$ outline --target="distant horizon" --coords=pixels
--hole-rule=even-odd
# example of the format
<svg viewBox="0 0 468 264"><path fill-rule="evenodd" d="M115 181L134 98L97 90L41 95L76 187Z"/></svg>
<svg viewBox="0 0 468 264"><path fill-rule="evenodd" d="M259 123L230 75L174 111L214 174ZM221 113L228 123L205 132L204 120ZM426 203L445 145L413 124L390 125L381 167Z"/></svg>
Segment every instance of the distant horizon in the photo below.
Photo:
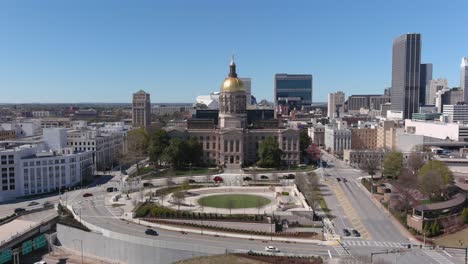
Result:
<svg viewBox="0 0 468 264"><path fill-rule="evenodd" d="M255 1L241 0L233 4L229 2L202 0L198 1L176 0L170 2L91 0L72 2L53 0L44 2L7 0L0 3L0 101L20 104L28 102L54 103L74 101L83 103L97 101L106 103L131 101L132 93L142 89L149 92L154 99L165 102L194 102L196 96L218 91L229 70L230 56L235 54L239 77L252 78L252 94L258 99L273 101L274 75L278 73L297 74L311 74L313 78L313 101L326 102L328 92L343 91L348 96L354 94L383 94L384 89L391 86L392 43L394 39L408 32L416 32L422 35L422 63L433 63L433 78L448 78L450 88L459 86L461 58L468 56L468 35L464 26L468 1L456 0L442 6L433 1L413 1L399 0L391 1L315 2L301 0L286 4L280 1ZM434 16L421 14L437 14L437 20Z"/></svg>

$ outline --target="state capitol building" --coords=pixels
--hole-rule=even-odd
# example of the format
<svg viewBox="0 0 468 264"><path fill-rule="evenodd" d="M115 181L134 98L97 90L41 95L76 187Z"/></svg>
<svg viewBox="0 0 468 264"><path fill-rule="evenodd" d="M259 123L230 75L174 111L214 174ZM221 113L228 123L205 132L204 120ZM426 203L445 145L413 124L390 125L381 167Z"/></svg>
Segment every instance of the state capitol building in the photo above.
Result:
<svg viewBox="0 0 468 264"><path fill-rule="evenodd" d="M244 84L237 76L235 63L233 58L230 64L230 71L227 78L222 82L219 100L219 110L200 110L194 118L187 120L187 128L176 128L172 127L167 129L170 137L176 137L185 138L190 137L195 138L203 145L203 161L208 164L214 164L228 168L235 169L252 165L258 160L257 152L261 141L272 135L278 142L280 148L283 152L282 160L283 164L297 165L300 161L299 138L299 130L295 128L287 128L272 114L267 118L262 110L254 109L247 109L247 99Z"/></svg>

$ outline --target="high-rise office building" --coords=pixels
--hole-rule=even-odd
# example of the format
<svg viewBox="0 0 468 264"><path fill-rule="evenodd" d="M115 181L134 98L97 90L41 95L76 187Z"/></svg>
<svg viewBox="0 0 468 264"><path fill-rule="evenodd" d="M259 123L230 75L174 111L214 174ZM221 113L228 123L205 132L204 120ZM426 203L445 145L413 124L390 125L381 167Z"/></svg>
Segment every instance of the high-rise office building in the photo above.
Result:
<svg viewBox="0 0 468 264"><path fill-rule="evenodd" d="M151 123L151 113L150 98L150 94L145 92L142 90L139 91L133 94L132 109L132 123L134 127L149 127Z"/></svg>
<svg viewBox="0 0 468 264"><path fill-rule="evenodd" d="M420 105L425 105L426 101L426 99L427 91L430 80L432 80L433 65L431 63L427 63L425 64L421 64L420 69L420 90L419 101Z"/></svg>
<svg viewBox="0 0 468 264"><path fill-rule="evenodd" d="M464 101L467 105L468 103L468 57L464 57L463 59L462 57L461 68L461 73L460 84L460 88L464 90Z"/></svg>
<svg viewBox="0 0 468 264"><path fill-rule="evenodd" d="M301 110L302 106L310 106L312 103L312 98L313 82L312 75L308 74L283 74L275 74L275 85L274 89L275 97L275 105L278 107L287 108L288 112L294 109Z"/></svg>
<svg viewBox="0 0 468 264"><path fill-rule="evenodd" d="M428 89L426 101L426 105L435 105L436 103L437 92L443 90L449 90L448 83L448 79L439 78L438 79L434 79L429 81L428 85Z"/></svg>
<svg viewBox="0 0 468 264"><path fill-rule="evenodd" d="M339 91L335 93L329 93L328 96L328 101L327 116L331 119L335 118L340 116L340 113L343 113L344 111L345 93L341 91Z"/></svg>
<svg viewBox="0 0 468 264"><path fill-rule="evenodd" d="M421 56L421 35L416 33L402 35L393 41L392 66L392 70L391 109L394 111L402 111L404 119L411 118L412 113L418 112L420 91L420 78Z"/></svg>

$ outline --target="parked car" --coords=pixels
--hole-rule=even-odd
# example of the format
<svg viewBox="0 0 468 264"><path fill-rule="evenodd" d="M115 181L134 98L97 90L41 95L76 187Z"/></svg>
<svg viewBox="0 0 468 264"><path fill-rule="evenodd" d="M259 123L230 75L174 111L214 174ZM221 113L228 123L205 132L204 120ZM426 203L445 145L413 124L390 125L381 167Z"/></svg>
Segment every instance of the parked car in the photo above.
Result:
<svg viewBox="0 0 468 264"><path fill-rule="evenodd" d="M351 232L352 232L353 236L358 237L360 237L361 236L359 232L358 231L353 229Z"/></svg>
<svg viewBox="0 0 468 264"><path fill-rule="evenodd" d="M190 184L196 183L197 182L193 179L189 179L188 182Z"/></svg>
<svg viewBox="0 0 468 264"><path fill-rule="evenodd" d="M22 208L16 208L14 211L14 213L18 214L26 211L26 209Z"/></svg>
<svg viewBox="0 0 468 264"><path fill-rule="evenodd" d="M242 179L245 181L251 181L252 179L253 178L247 176Z"/></svg>
<svg viewBox="0 0 468 264"><path fill-rule="evenodd" d="M82 195L84 196L82 197L90 197L94 195L90 193L86 193Z"/></svg>
<svg viewBox="0 0 468 264"><path fill-rule="evenodd" d="M350 236L351 234L349 230L347 229L343 229L343 234L346 236Z"/></svg>
<svg viewBox="0 0 468 264"><path fill-rule="evenodd" d="M48 207L52 205L53 204L49 201L45 201L43 204L43 207Z"/></svg>
<svg viewBox="0 0 468 264"><path fill-rule="evenodd" d="M158 235L157 231L148 228L147 230L146 228L145 234L147 235L158 236Z"/></svg>
<svg viewBox="0 0 468 264"><path fill-rule="evenodd" d="M343 182L346 182L349 181L345 178L343 178Z"/></svg>
<svg viewBox="0 0 468 264"><path fill-rule="evenodd" d="M336 178L338 182L341 182L341 178L337 177L339 178Z"/></svg>
<svg viewBox="0 0 468 264"><path fill-rule="evenodd" d="M37 202L33 201L29 203L28 206L34 206L40 204Z"/></svg>
<svg viewBox="0 0 468 264"><path fill-rule="evenodd" d="M113 187L109 187L105 190L108 192L112 192L117 191L117 188Z"/></svg>
<svg viewBox="0 0 468 264"><path fill-rule="evenodd" d="M214 177L213 181L217 183L222 182L223 182L223 178L219 176L215 176L217 177Z"/></svg>
<svg viewBox="0 0 468 264"><path fill-rule="evenodd" d="M144 184L143 182L143 187L154 187L154 185L150 182L145 182Z"/></svg>
<svg viewBox="0 0 468 264"><path fill-rule="evenodd" d="M265 180L269 179L268 176L264 175L262 175L261 174L260 179Z"/></svg>
<svg viewBox="0 0 468 264"><path fill-rule="evenodd" d="M281 251L277 248L273 246L266 246L265 249L265 251L270 252L279 252Z"/></svg>

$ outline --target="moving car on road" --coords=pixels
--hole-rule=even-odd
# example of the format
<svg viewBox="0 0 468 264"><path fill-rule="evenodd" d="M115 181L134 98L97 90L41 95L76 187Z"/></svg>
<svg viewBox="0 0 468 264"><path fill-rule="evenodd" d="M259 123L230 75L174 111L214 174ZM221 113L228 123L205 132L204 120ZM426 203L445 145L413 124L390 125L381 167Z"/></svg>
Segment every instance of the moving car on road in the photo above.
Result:
<svg viewBox="0 0 468 264"><path fill-rule="evenodd" d="M148 229L150 228L146 229L145 234L148 235L158 236L158 235L157 231L156 231L152 229Z"/></svg>
<svg viewBox="0 0 468 264"><path fill-rule="evenodd" d="M273 246L266 246L265 249L265 251L270 252L279 252L281 251L277 248Z"/></svg>
<svg viewBox="0 0 468 264"><path fill-rule="evenodd" d="M33 201L29 203L28 206L34 206L40 204L37 202Z"/></svg>
<svg viewBox="0 0 468 264"><path fill-rule="evenodd" d="M22 208L16 208L14 211L14 213L18 214L26 211L26 209Z"/></svg>
<svg viewBox="0 0 468 264"><path fill-rule="evenodd" d="M35 264L47 264L47 262L42 260L40 261L33 263Z"/></svg>
<svg viewBox="0 0 468 264"><path fill-rule="evenodd" d="M339 178L336 178L338 182L341 182L341 178L337 177Z"/></svg>
<svg viewBox="0 0 468 264"><path fill-rule="evenodd" d="M347 183L345 182L349 181L345 178L343 178L343 182Z"/></svg>
<svg viewBox="0 0 468 264"><path fill-rule="evenodd" d="M361 236L359 232L358 231L353 229L352 232L353 236L358 237L360 237Z"/></svg>
<svg viewBox="0 0 468 264"><path fill-rule="evenodd" d="M349 230L347 229L343 229L343 234L346 236L350 236L351 234Z"/></svg>
<svg viewBox="0 0 468 264"><path fill-rule="evenodd" d="M86 193L82 195L84 196L82 197L90 197L94 195L90 193Z"/></svg>

